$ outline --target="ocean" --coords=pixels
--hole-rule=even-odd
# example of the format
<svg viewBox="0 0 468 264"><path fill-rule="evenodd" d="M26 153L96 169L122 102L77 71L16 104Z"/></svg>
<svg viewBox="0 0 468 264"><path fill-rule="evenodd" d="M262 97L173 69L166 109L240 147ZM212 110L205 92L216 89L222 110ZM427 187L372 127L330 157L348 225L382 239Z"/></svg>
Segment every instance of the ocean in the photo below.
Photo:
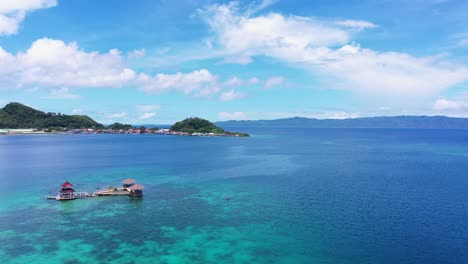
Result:
<svg viewBox="0 0 468 264"><path fill-rule="evenodd" d="M468 263L468 130L249 128L235 128L253 135L248 138L165 136L157 135L38 135L0 136L0 263L308 263ZM143 198L117 197L87 198L64 202L43 199L46 194L56 194L64 180L71 181L77 191L91 192L121 185L125 178L132 178L145 187Z"/></svg>

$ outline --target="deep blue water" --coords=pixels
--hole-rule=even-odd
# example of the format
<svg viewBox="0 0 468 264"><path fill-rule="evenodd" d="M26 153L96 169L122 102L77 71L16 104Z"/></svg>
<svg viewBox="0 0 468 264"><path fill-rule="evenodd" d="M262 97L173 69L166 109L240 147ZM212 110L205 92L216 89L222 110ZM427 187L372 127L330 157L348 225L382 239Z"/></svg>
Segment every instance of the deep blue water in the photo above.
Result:
<svg viewBox="0 0 468 264"><path fill-rule="evenodd" d="M291 263L468 263L468 130L346 129L248 128L239 130L251 133L251 138L217 138L144 135L76 135L0 136L0 258L3 263ZM60 202L44 200L44 194L56 192L63 181L70 180L79 191L93 192L98 187L116 186L128 176L145 186L144 198L109 197Z"/></svg>

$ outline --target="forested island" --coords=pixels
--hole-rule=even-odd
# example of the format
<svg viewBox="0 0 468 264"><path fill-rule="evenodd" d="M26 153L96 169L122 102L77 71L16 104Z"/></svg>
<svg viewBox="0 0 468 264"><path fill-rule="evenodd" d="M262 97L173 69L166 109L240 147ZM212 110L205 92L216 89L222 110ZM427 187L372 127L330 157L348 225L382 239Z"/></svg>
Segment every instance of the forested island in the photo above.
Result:
<svg viewBox="0 0 468 264"><path fill-rule="evenodd" d="M245 133L236 132L232 132L226 131L207 120L195 117L187 118L181 121L177 122L171 126L170 131L189 134L194 135L212 135L219 136L217 135L225 136L229 136L248 137L249 135Z"/></svg>
<svg viewBox="0 0 468 264"><path fill-rule="evenodd" d="M19 103L10 103L0 110L0 134L61 133L84 134L154 134L173 135L196 136L223 136L246 137L250 135L237 132L228 132L207 120L195 117L185 119L172 125L170 129L161 129L154 127L149 128L142 126L137 127L127 124L116 123L106 126L97 122L91 118L85 115L67 115L59 113L44 112Z"/></svg>
<svg viewBox="0 0 468 264"><path fill-rule="evenodd" d="M43 129L48 130L59 130L65 128L73 129L82 128L104 128L104 126L85 115L68 115L57 113L40 111L28 106L18 103L10 103L0 110L0 128L20 129L21 128L33 128L41 130Z"/></svg>

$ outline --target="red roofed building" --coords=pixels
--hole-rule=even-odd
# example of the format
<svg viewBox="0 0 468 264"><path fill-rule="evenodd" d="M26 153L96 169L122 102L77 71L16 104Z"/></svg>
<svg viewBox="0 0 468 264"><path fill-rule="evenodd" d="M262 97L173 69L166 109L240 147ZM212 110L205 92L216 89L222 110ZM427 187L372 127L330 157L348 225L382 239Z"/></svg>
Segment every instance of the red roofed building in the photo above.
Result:
<svg viewBox="0 0 468 264"><path fill-rule="evenodd" d="M67 181L62 184L61 185L62 188L60 189L59 193L56 198L58 200L73 200L77 198L77 197L74 192L76 191L72 188L74 186L68 181Z"/></svg>

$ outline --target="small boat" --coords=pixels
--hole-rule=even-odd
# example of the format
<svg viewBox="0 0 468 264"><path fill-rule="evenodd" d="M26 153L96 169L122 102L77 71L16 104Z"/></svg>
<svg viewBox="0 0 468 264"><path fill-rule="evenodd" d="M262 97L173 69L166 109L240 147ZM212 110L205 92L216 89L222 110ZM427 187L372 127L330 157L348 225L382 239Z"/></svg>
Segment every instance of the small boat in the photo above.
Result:
<svg viewBox="0 0 468 264"><path fill-rule="evenodd" d="M225 200L230 200L230 196L228 194L225 198Z"/></svg>

